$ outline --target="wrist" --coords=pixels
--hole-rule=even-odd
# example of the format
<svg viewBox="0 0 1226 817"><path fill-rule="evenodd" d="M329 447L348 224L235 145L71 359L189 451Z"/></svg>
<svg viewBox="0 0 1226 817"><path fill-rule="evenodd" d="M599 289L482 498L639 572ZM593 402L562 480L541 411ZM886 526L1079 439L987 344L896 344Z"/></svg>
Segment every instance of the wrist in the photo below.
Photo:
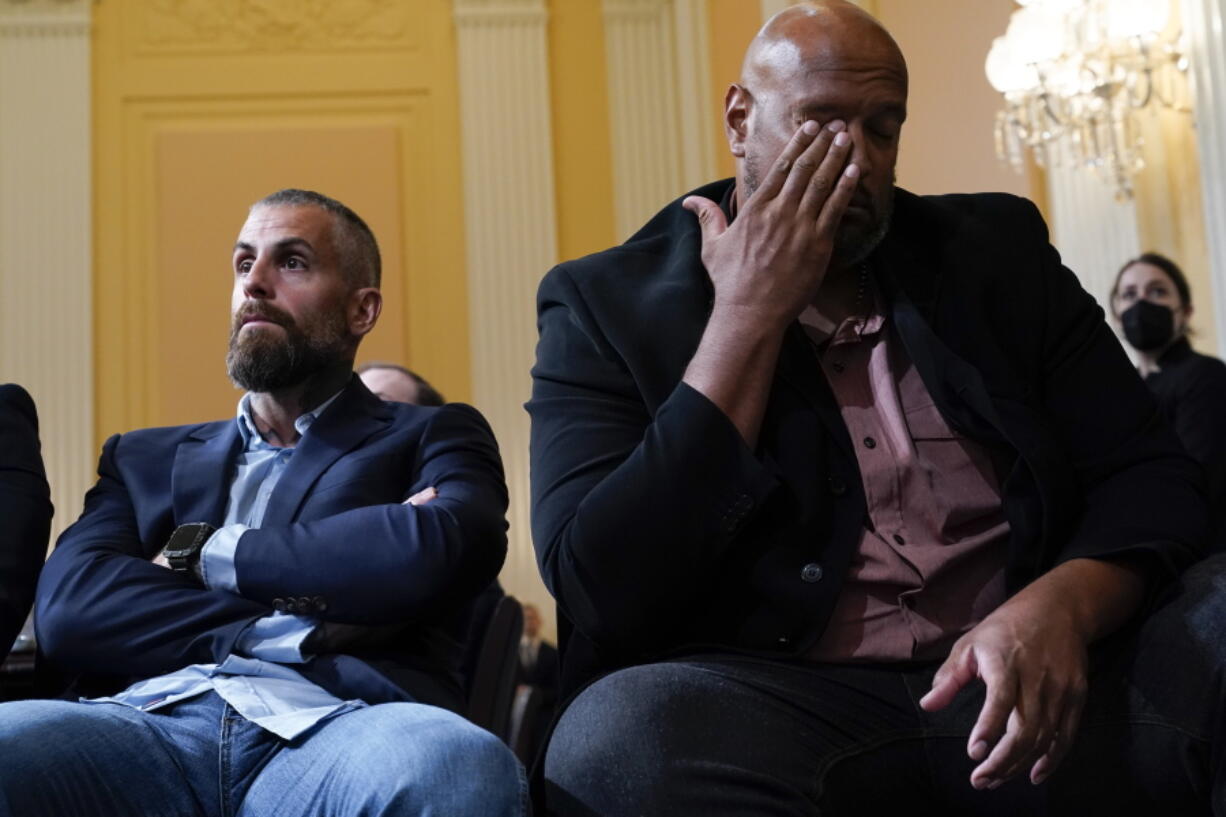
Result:
<svg viewBox="0 0 1226 817"><path fill-rule="evenodd" d="M717 298L713 302L707 325L708 332L713 330L734 334L740 338L757 338L765 341L781 339L789 324L795 319L797 314L748 303Z"/></svg>
<svg viewBox="0 0 1226 817"><path fill-rule="evenodd" d="M200 563L203 547L217 529L206 523L188 523L179 526L173 531L162 551L164 557L168 565L174 572L193 575L199 580L203 580Z"/></svg>

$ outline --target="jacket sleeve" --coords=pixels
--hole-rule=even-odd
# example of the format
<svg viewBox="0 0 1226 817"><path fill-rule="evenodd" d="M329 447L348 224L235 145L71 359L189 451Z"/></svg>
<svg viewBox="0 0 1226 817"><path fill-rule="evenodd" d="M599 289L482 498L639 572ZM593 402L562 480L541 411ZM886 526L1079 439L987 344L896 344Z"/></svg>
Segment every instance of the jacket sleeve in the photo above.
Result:
<svg viewBox="0 0 1226 817"><path fill-rule="evenodd" d="M52 506L40 452L37 421L34 404L27 394L16 385L0 386L0 521L0 615L0 662L5 657L31 608L37 580L46 552L52 515Z"/></svg>
<svg viewBox="0 0 1226 817"><path fill-rule="evenodd" d="M82 672L153 677L195 663L219 663L232 651L235 640L250 623L272 611L268 606L219 591L204 590L195 581L153 564L147 554L155 550L141 542L132 501L117 463L123 438L115 435L105 444L98 467L99 480L86 496L81 518L61 536L39 580L36 604L36 631L42 652L62 666Z"/></svg>
<svg viewBox="0 0 1226 817"><path fill-rule="evenodd" d="M689 619L684 612L718 568L721 555L732 546L739 530L776 485L775 476L759 462L727 417L707 397L680 382L654 411L649 410L627 366L608 341L564 266L545 277L538 294L539 339L530 403L533 537L544 581L571 622L596 644L638 652L668 640L673 623Z"/></svg>
<svg viewBox="0 0 1226 817"><path fill-rule="evenodd" d="M239 594L267 606L279 598L322 599L310 613L338 623L379 625L428 620L452 613L492 581L505 560L507 494L497 444L485 420L471 407L452 403L437 410L421 440L410 494L434 486L439 496L424 505L382 504L357 508L312 521L248 530L240 539L234 560Z"/></svg>
<svg viewBox="0 0 1226 817"><path fill-rule="evenodd" d="M1077 488L1083 497L1082 511L1056 561L1082 557L1101 558L1140 557L1160 582L1174 577L1201 554L1207 534L1207 511L1198 467L1185 453L1159 411L1158 405L1129 362L1119 342L1105 322L1103 312L1048 243L1044 224L1031 204L1030 223L1036 225L1035 246L1043 247L1044 322L1041 326L1041 395L1044 409L1068 457Z"/></svg>

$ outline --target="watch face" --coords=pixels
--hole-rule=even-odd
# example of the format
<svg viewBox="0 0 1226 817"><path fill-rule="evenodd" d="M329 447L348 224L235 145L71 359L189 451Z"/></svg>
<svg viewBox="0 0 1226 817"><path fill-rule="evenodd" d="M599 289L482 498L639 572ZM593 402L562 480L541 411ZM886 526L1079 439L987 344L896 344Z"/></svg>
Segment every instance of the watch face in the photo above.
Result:
<svg viewBox="0 0 1226 817"><path fill-rule="evenodd" d="M193 523L179 526L172 534L163 551L164 556L174 570L185 571L190 568L190 562L197 556L213 530L212 526L202 523Z"/></svg>

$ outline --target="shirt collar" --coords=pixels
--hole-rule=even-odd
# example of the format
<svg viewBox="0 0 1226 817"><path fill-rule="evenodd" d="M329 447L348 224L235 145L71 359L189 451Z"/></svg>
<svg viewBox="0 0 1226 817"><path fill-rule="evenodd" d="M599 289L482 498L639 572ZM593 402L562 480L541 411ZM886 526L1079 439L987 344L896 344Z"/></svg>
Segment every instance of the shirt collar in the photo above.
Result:
<svg viewBox="0 0 1226 817"><path fill-rule="evenodd" d="M238 428L246 450L254 450L264 448L272 448L262 437L255 423L250 404L251 392L244 394L238 403L237 418ZM294 422L294 426L300 437L305 435L314 422L341 393L341 389L313 409L299 416Z"/></svg>

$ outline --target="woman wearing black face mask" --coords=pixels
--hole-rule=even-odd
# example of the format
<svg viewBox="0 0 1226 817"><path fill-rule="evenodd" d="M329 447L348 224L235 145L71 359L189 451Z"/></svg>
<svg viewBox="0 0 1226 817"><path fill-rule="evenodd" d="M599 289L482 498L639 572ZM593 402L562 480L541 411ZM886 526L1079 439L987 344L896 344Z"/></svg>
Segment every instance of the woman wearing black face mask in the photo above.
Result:
<svg viewBox="0 0 1226 817"><path fill-rule="evenodd" d="M1187 339L1192 308L1190 288L1177 264L1157 253L1146 253L1122 265L1111 294L1112 311L1123 330L1127 342L1137 351L1140 373L1156 397L1163 412L1191 456L1201 464L1205 473L1214 534L1210 544L1215 551L1226 550L1226 365L1219 359L1195 352Z"/></svg>

